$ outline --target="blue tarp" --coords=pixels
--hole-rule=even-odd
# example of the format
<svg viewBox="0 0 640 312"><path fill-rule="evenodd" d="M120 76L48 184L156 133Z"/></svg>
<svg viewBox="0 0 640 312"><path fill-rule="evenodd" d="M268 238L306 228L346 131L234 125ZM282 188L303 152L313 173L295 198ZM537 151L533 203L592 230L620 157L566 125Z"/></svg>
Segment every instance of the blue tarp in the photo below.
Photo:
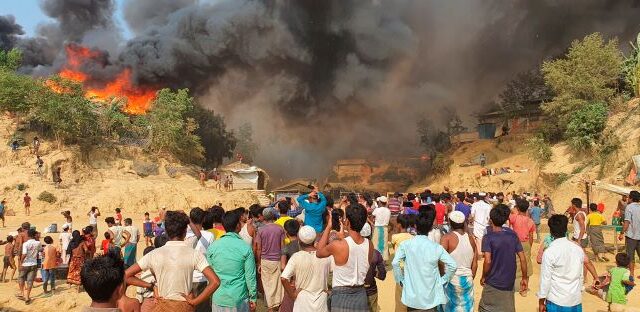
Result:
<svg viewBox="0 0 640 312"><path fill-rule="evenodd" d="M481 139L493 139L495 136L496 128L496 124L494 123L482 123L484 124L479 124L477 128L480 140Z"/></svg>

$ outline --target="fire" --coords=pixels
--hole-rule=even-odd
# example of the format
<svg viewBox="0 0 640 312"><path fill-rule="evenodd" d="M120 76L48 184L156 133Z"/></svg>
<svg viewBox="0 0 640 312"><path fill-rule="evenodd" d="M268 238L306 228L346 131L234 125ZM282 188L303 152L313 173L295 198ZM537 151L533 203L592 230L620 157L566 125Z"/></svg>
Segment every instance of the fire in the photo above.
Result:
<svg viewBox="0 0 640 312"><path fill-rule="evenodd" d="M96 63L100 63L101 53L79 45L69 45L65 47L67 57L67 61L58 75L62 78L81 83L85 92L85 97L94 101L108 102L112 99L123 99L126 103L124 111L131 114L144 114L149 108L156 96L156 89L150 87L138 86L134 85L131 78L131 69L126 68L116 75L114 79L105 83L97 84L90 75L82 71L82 65L91 62ZM68 92L68 90L51 80L46 80L45 85L55 92L62 93Z"/></svg>

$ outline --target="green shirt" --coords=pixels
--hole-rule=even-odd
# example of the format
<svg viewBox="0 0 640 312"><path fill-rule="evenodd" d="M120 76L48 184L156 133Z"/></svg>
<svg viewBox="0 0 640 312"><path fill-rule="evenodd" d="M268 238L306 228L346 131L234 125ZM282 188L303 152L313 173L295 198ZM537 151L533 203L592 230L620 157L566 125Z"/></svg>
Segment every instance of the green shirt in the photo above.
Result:
<svg viewBox="0 0 640 312"><path fill-rule="evenodd" d="M626 292L625 285L621 282L630 280L630 271L626 268L618 267L610 269L611 280L608 291L606 297L606 301L610 303L623 304L627 304L627 299L625 293Z"/></svg>
<svg viewBox="0 0 640 312"><path fill-rule="evenodd" d="M257 301L257 288L255 258L251 248L237 233L233 232L225 234L210 245L207 251L206 256L208 262L220 280L220 285L212 297L213 302L218 306L227 307L236 307L246 300L253 302Z"/></svg>

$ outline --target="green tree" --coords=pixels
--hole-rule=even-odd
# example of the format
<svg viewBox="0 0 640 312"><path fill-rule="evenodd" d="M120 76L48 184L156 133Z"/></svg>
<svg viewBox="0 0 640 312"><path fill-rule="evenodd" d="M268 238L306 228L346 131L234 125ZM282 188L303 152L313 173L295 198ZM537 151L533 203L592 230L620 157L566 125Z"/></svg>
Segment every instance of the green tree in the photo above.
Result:
<svg viewBox="0 0 640 312"><path fill-rule="evenodd" d="M148 122L151 135L151 142L149 149L156 152L164 152L172 154L182 161L193 163L201 163L204 159L204 150L200 138L195 133L198 128L197 122L191 117L189 117L194 109L194 102L192 97L190 97L188 89L181 89L174 92L169 89L163 89L158 92L153 105L146 118Z"/></svg>
<svg viewBox="0 0 640 312"><path fill-rule="evenodd" d="M542 70L546 83L556 95L552 101L544 104L543 109L548 115L557 116L562 124L566 123L573 114L589 103L596 102L606 102L615 94L617 81L622 63L622 56L618 48L617 39L612 39L606 42L598 32L585 37L582 41L573 41L565 58L544 62Z"/></svg>
<svg viewBox="0 0 640 312"><path fill-rule="evenodd" d="M602 133L606 126L607 116L607 109L606 104L599 102L595 102L582 107L571 116L565 134L569 145L576 151L588 151L593 148L600 138Z"/></svg>
<svg viewBox="0 0 640 312"><path fill-rule="evenodd" d="M233 157L233 152L236 146L236 140L232 132L227 131L223 117L214 113L215 112L197 105L194 110L192 116L195 119L199 126L196 133L200 138L205 152L205 165L209 167L218 167L224 159Z"/></svg>
<svg viewBox="0 0 640 312"><path fill-rule="evenodd" d="M245 123L238 128L237 135L235 135L237 141L234 153L242 156L243 162L251 164L254 160L257 152L258 152L258 146L253 140L253 130L251 124Z"/></svg>
<svg viewBox="0 0 640 312"><path fill-rule="evenodd" d="M12 50L6 51L0 50L0 68L12 71L16 71L20 67L22 60L22 52L14 47Z"/></svg>
<svg viewBox="0 0 640 312"><path fill-rule="evenodd" d="M547 143L542 135L536 135L526 140L525 145L529 152L528 154L529 158L536 162L539 167L542 167L550 161L552 156L552 151L550 145Z"/></svg>
<svg viewBox="0 0 640 312"><path fill-rule="evenodd" d="M35 79L29 76L20 74L16 72L21 62L22 54L19 50L14 49L9 51L4 51L0 50L0 110L7 111L14 113L26 113L34 106L41 102L43 89L44 89L43 82Z"/></svg>
<svg viewBox="0 0 640 312"><path fill-rule="evenodd" d="M636 96L640 96L640 32L636 39L635 45L632 41L630 44L632 49L629 57L625 58L622 68L622 72L626 88L632 92Z"/></svg>

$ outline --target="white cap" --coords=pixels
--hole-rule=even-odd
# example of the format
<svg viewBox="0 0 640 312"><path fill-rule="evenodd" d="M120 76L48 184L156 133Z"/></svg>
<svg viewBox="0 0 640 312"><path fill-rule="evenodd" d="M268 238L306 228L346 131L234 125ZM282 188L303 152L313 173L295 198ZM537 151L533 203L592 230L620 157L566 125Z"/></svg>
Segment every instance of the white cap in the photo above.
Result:
<svg viewBox="0 0 640 312"><path fill-rule="evenodd" d="M370 236L372 232L371 225L370 227L369 223L365 223L363 227L360 232L361 236L366 237Z"/></svg>
<svg viewBox="0 0 640 312"><path fill-rule="evenodd" d="M487 194L484 192L480 192L478 195L478 196L483 197L485 197Z"/></svg>
<svg viewBox="0 0 640 312"><path fill-rule="evenodd" d="M388 198L385 196L381 196L376 199L377 201L386 203L388 202Z"/></svg>
<svg viewBox="0 0 640 312"><path fill-rule="evenodd" d="M455 223L461 224L464 223L465 219L465 214L460 211L452 211L448 216L449 220Z"/></svg>
<svg viewBox="0 0 640 312"><path fill-rule="evenodd" d="M298 237L302 243L309 245L313 244L316 238L316 232L314 228L310 226L306 225L300 228L298 232Z"/></svg>

